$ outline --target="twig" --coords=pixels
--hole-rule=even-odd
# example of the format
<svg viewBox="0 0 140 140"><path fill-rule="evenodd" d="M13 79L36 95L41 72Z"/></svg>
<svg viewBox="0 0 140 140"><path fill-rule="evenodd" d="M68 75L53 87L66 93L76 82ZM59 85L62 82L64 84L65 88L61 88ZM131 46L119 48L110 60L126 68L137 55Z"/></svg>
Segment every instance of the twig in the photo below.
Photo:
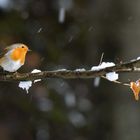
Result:
<svg viewBox="0 0 140 140"><path fill-rule="evenodd" d="M102 53L100 60L99 66L101 64L104 56L104 53Z"/></svg>
<svg viewBox="0 0 140 140"><path fill-rule="evenodd" d="M129 86L130 88L130 84L128 83L126 83L115 80L116 81L110 81L117 84L125 85L123 86ZM103 78L109 81L105 76L100 76Z"/></svg>
<svg viewBox="0 0 140 140"><path fill-rule="evenodd" d="M16 81L33 80L40 79L55 78L72 79L79 79L77 78L84 79L91 78L100 77L104 75L109 72L115 72L119 73L124 72L140 72L140 60L134 60L126 63L118 64L114 66L105 68L97 71L89 70L85 70L85 71L81 69L81 70L63 70L48 71L44 71L37 73L14 73L4 74L0 75L0 81Z"/></svg>

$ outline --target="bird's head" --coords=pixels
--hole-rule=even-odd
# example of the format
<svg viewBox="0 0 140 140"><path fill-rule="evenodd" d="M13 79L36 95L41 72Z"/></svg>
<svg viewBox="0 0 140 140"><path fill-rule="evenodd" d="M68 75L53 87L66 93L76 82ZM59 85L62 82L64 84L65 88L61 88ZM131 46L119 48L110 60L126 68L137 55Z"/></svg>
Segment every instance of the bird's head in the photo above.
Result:
<svg viewBox="0 0 140 140"><path fill-rule="evenodd" d="M24 63L26 55L26 54L29 50L29 49L26 45L21 43L16 43L18 44L14 44L6 48L8 52L9 50L11 53L11 59L15 61L20 60L21 63Z"/></svg>

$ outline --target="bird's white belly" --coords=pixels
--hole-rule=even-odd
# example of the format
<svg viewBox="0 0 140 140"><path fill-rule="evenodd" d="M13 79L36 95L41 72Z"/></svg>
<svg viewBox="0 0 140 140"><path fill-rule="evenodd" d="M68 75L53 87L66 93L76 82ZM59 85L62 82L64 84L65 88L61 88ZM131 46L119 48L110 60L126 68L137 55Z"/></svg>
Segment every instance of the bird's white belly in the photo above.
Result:
<svg viewBox="0 0 140 140"><path fill-rule="evenodd" d="M14 61L5 59L7 60L4 61L0 64L2 68L6 71L10 72L14 72L18 70L22 65L20 62L21 61Z"/></svg>

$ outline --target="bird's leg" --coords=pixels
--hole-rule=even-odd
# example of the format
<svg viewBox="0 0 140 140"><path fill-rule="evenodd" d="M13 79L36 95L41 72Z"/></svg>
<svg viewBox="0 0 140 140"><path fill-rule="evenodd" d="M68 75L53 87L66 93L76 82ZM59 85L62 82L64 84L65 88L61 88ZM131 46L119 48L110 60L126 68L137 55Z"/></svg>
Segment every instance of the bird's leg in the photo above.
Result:
<svg viewBox="0 0 140 140"><path fill-rule="evenodd" d="M18 72L16 70L14 73L13 71L13 75L18 75Z"/></svg>

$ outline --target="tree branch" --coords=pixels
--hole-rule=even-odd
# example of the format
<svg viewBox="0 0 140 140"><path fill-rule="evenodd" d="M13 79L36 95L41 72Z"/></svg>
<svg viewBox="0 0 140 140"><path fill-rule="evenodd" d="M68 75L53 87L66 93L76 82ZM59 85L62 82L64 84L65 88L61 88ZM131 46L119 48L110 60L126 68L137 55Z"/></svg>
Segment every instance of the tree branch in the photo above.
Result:
<svg viewBox="0 0 140 140"><path fill-rule="evenodd" d="M100 77L106 74L106 73L113 72L121 73L122 72L140 72L140 61L139 59L137 60L132 60L129 62L115 65L115 66L105 68L97 71L89 70L85 70L85 71L81 69L82 70L62 70L48 71L44 71L37 73L15 73L1 74L0 77L0 81L23 81L30 80L32 81L38 79L56 78L71 79L78 79L76 78L84 79L91 78Z"/></svg>

